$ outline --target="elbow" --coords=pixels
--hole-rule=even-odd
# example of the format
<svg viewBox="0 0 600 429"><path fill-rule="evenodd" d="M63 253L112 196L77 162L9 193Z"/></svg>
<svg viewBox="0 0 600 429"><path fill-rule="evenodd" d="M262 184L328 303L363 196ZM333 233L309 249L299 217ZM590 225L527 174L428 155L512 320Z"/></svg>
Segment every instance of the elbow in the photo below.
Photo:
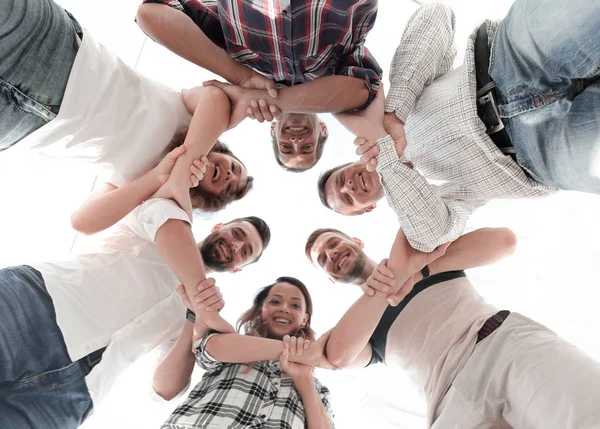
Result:
<svg viewBox="0 0 600 429"><path fill-rule="evenodd" d="M501 245L505 252L505 256L510 256L515 252L517 245L518 241L517 237L513 231L507 228L499 228L499 232L501 236Z"/></svg>
<svg viewBox="0 0 600 429"><path fill-rule="evenodd" d="M82 234L87 235L91 235L98 231L94 231L81 215L76 212L71 215L70 221L72 228L76 231Z"/></svg>
<svg viewBox="0 0 600 429"><path fill-rule="evenodd" d="M163 5L147 3L140 5L136 14L136 21L139 27L146 33L152 37L152 29L154 25L157 15L157 8L162 7Z"/></svg>
<svg viewBox="0 0 600 429"><path fill-rule="evenodd" d="M338 369L342 369L350 365L353 359L348 356L345 352L345 348L334 339L330 338L328 341L326 348L326 356L328 361Z"/></svg>
<svg viewBox="0 0 600 429"><path fill-rule="evenodd" d="M160 382L159 384L156 380L153 380L152 387L155 393L159 396L164 400L166 401L170 401L175 398L178 394L179 392L174 389L169 389L168 387L164 386L160 386Z"/></svg>

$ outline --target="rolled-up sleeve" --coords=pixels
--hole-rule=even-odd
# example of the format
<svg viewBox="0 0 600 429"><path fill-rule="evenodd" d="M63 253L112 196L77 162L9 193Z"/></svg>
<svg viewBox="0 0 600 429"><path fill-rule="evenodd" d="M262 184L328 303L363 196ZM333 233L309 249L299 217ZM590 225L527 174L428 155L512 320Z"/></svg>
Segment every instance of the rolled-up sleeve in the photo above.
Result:
<svg viewBox="0 0 600 429"><path fill-rule="evenodd" d="M191 225L191 221L185 211L181 209L177 203L169 199L156 198L146 201L131 212L125 219L125 224L137 235L149 241L154 242L158 231L168 220L173 219L184 221Z"/></svg>
<svg viewBox="0 0 600 429"><path fill-rule="evenodd" d="M182 12L192 19L197 26L208 36L211 41L221 48L225 49L225 40L218 15L218 6L216 0L143 0L141 4L152 3L163 4L173 8Z"/></svg>
<svg viewBox="0 0 600 429"><path fill-rule="evenodd" d="M206 334L200 339L195 342L194 346L196 350L196 361L197 365L208 373L215 373L219 371L224 364L220 362L215 359L207 352L206 347L208 340L213 336L219 334L213 331Z"/></svg>
<svg viewBox="0 0 600 429"><path fill-rule="evenodd" d="M364 80L366 86L369 91L369 97L365 105L355 110L360 110L366 108L374 99L378 91L382 76L382 70L378 63L365 46L361 44L354 49L354 51L344 57L334 73L337 75L355 77Z"/></svg>

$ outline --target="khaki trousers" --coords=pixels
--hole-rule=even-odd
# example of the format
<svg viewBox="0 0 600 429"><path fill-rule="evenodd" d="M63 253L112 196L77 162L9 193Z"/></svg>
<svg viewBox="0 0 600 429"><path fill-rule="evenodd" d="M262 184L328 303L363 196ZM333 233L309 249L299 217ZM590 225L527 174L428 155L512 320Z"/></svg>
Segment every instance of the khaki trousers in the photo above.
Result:
<svg viewBox="0 0 600 429"><path fill-rule="evenodd" d="M517 313L511 313L499 328L475 347L474 352L458 375L436 411L432 429L509 429L600 429L600 365L577 348L562 339L549 329Z"/></svg>

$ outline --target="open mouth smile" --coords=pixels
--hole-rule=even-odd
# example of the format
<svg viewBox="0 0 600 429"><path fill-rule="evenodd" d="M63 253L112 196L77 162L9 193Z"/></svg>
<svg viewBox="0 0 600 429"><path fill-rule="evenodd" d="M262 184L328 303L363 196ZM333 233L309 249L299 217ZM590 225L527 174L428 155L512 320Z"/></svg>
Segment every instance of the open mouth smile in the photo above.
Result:
<svg viewBox="0 0 600 429"><path fill-rule="evenodd" d="M367 191L368 193L368 187L367 189L366 183L364 179L363 173L359 173L358 176L358 181L362 190L366 193Z"/></svg>
<svg viewBox="0 0 600 429"><path fill-rule="evenodd" d="M217 248L223 261L231 262L230 261L230 253L228 248L224 242L220 241L217 245Z"/></svg>
<svg viewBox="0 0 600 429"><path fill-rule="evenodd" d="M221 174L221 170L218 164L215 164L214 166L214 170L212 180L212 182L217 182Z"/></svg>

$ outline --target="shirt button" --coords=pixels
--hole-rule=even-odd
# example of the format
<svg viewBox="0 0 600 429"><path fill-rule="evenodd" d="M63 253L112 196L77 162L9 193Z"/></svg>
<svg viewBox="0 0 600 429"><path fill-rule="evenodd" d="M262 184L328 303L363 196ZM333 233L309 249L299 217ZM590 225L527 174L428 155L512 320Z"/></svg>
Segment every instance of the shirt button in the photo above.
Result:
<svg viewBox="0 0 600 429"><path fill-rule="evenodd" d="M282 16L286 17L288 16L288 12L285 10L282 11Z"/></svg>
<svg viewBox="0 0 600 429"><path fill-rule="evenodd" d="M263 420L265 420L267 416L265 414L261 414L260 418Z"/></svg>

